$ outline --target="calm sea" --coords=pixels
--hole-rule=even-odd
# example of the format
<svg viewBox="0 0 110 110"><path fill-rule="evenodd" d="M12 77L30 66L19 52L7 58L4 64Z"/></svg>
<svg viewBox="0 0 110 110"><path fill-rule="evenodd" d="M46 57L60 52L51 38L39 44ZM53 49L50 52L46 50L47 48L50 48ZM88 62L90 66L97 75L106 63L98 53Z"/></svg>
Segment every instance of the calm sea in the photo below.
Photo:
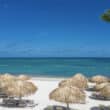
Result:
<svg viewBox="0 0 110 110"><path fill-rule="evenodd" d="M7 73L18 74L26 74L36 76L45 76L64 77L68 77L74 75L76 73L83 73L88 76L91 76L96 74L100 74L110 76L110 58L0 58L0 73Z"/></svg>

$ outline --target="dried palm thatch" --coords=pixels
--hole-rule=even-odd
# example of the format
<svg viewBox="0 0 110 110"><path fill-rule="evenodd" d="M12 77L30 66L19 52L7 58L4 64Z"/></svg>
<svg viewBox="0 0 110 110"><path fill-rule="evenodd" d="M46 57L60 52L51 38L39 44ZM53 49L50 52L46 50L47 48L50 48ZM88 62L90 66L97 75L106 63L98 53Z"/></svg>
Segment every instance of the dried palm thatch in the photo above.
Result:
<svg viewBox="0 0 110 110"><path fill-rule="evenodd" d="M29 76L25 75L19 75L18 78L20 80L27 81L25 80L30 80L31 78Z"/></svg>
<svg viewBox="0 0 110 110"><path fill-rule="evenodd" d="M97 85L93 88L97 91L98 91L102 89L109 84L110 84L110 83L106 82L107 83L95 84Z"/></svg>
<svg viewBox="0 0 110 110"><path fill-rule="evenodd" d="M15 76L8 74L3 74L5 75L1 75L0 78L0 89L3 89L1 90L8 88L8 87L13 85L14 81L18 80L17 79Z"/></svg>
<svg viewBox="0 0 110 110"><path fill-rule="evenodd" d="M101 96L108 97L110 98L110 84L109 84L105 86L104 87L104 88L100 90L100 92Z"/></svg>
<svg viewBox="0 0 110 110"><path fill-rule="evenodd" d="M17 77L8 73L4 73L6 74L0 76L0 79L7 80L17 80Z"/></svg>
<svg viewBox="0 0 110 110"><path fill-rule="evenodd" d="M60 102L68 104L67 105L68 110L69 108L69 104L72 103L80 103L85 102L85 93L80 90L79 88L71 86L68 87L66 86L62 87L57 88L51 92L49 96L50 98L50 99Z"/></svg>
<svg viewBox="0 0 110 110"><path fill-rule="evenodd" d="M97 76L93 76L90 80L90 81L98 84L108 82L108 78L104 76L100 75L95 75Z"/></svg>
<svg viewBox="0 0 110 110"><path fill-rule="evenodd" d="M72 86L73 85L72 80L73 82L72 78L68 78L70 79L63 80L59 83L59 87L68 86Z"/></svg>
<svg viewBox="0 0 110 110"><path fill-rule="evenodd" d="M85 89L88 85L88 80L83 74L79 73L78 73L72 77L74 78L72 79L75 79L79 82L83 83L83 84L82 88L84 86Z"/></svg>
<svg viewBox="0 0 110 110"><path fill-rule="evenodd" d="M5 90L5 92L8 96L17 97L21 97L19 98L30 95L36 92L37 88L32 82L21 81L19 80L17 81L16 81L10 86Z"/></svg>
<svg viewBox="0 0 110 110"><path fill-rule="evenodd" d="M15 81L11 80L8 80L0 79L0 89L5 89L9 87L10 86L12 86Z"/></svg>
<svg viewBox="0 0 110 110"><path fill-rule="evenodd" d="M86 77L81 74L76 74L76 75L71 78L70 78L66 80L61 81L59 84L60 87L65 86L75 86L81 89L84 89L88 87L88 81Z"/></svg>

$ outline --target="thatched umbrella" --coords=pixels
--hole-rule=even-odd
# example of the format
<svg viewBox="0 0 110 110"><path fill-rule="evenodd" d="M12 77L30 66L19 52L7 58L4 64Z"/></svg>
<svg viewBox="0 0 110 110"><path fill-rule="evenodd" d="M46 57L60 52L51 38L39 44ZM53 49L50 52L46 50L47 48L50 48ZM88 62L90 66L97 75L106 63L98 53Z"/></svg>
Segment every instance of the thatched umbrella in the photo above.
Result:
<svg viewBox="0 0 110 110"><path fill-rule="evenodd" d="M28 76L26 75L19 75L18 78L19 80L23 80L23 81L32 79Z"/></svg>
<svg viewBox="0 0 110 110"><path fill-rule="evenodd" d="M15 81L12 86L9 86L5 91L8 96L17 97L21 98L25 96L30 95L36 92L37 88L32 82L21 81L19 80L17 81Z"/></svg>
<svg viewBox="0 0 110 110"><path fill-rule="evenodd" d="M0 79L7 80L17 80L17 77L8 73L6 73L2 75L1 74Z"/></svg>
<svg viewBox="0 0 110 110"><path fill-rule="evenodd" d="M105 86L103 86L105 87L101 89L100 92L101 96L108 97L110 97L110 84L109 84Z"/></svg>
<svg viewBox="0 0 110 110"><path fill-rule="evenodd" d="M65 87L61 87L57 88L51 92L49 96L50 98L50 99L64 103L68 104L67 105L67 109L69 110L69 104L72 103L80 103L85 102L85 93L80 90L80 89L76 87L70 86L66 87L68 86L63 86Z"/></svg>
<svg viewBox="0 0 110 110"><path fill-rule="evenodd" d="M0 89L3 89L8 87L12 85L13 85L14 81L15 80L8 80L0 79Z"/></svg>
<svg viewBox="0 0 110 110"><path fill-rule="evenodd" d="M3 89L1 90L5 89L10 86L13 85L14 81L18 80L17 79L16 77L7 73L8 74L1 75L0 78L0 89Z"/></svg>
<svg viewBox="0 0 110 110"><path fill-rule="evenodd" d="M73 77L80 79L87 80L87 78L81 73L76 73Z"/></svg>
<svg viewBox="0 0 110 110"><path fill-rule="evenodd" d="M79 87L77 88L84 89L88 87L88 80L85 78L87 77L85 77L81 74L76 74L76 75L71 78L70 78L66 80L61 81L59 84L60 87L65 86L70 86L68 85Z"/></svg>
<svg viewBox="0 0 110 110"><path fill-rule="evenodd" d="M98 84L108 82L108 78L104 76L100 75L95 75L97 76L93 76L90 80L91 82L98 83Z"/></svg>
<svg viewBox="0 0 110 110"><path fill-rule="evenodd" d="M82 88L87 88L88 86L88 80L83 74L79 73L75 74L73 77L73 81L74 79L78 81L76 82L80 82L82 85L81 84Z"/></svg>
<svg viewBox="0 0 110 110"><path fill-rule="evenodd" d="M110 83L106 82L107 83L96 84L94 88L97 92L98 91L102 89L109 84L110 84Z"/></svg>
<svg viewBox="0 0 110 110"><path fill-rule="evenodd" d="M66 85L66 86L71 85L72 85L72 78L68 78L68 79L63 80L59 82L59 87L62 87Z"/></svg>

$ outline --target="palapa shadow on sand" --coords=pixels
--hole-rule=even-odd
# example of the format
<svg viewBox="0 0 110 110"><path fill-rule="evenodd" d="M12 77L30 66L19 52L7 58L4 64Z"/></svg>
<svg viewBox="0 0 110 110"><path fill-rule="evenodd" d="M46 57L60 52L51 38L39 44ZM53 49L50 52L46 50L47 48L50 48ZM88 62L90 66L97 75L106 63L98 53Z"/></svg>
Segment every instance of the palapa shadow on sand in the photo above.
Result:
<svg viewBox="0 0 110 110"><path fill-rule="evenodd" d="M59 106L53 105L55 106L49 106L44 109L45 110L67 110L67 108L63 106ZM77 110L75 109L69 108L71 109L69 110Z"/></svg>
<svg viewBox="0 0 110 110"><path fill-rule="evenodd" d="M23 108L32 107L32 108L38 105L39 104L35 104L32 100L3 100L2 104L1 102L0 105L0 106L10 108Z"/></svg>
<svg viewBox="0 0 110 110"><path fill-rule="evenodd" d="M110 98L105 97L98 95L94 96L96 95L92 95L88 97L95 100L96 100L109 101L110 101Z"/></svg>
<svg viewBox="0 0 110 110"><path fill-rule="evenodd" d="M20 106L12 105L0 104L1 107L8 108L33 108L37 106L39 104L35 104L28 106Z"/></svg>
<svg viewBox="0 0 110 110"><path fill-rule="evenodd" d="M91 92L95 92L97 90L94 88L87 88L86 91Z"/></svg>
<svg viewBox="0 0 110 110"><path fill-rule="evenodd" d="M93 107L89 110L110 110L110 107L102 106L100 107Z"/></svg>

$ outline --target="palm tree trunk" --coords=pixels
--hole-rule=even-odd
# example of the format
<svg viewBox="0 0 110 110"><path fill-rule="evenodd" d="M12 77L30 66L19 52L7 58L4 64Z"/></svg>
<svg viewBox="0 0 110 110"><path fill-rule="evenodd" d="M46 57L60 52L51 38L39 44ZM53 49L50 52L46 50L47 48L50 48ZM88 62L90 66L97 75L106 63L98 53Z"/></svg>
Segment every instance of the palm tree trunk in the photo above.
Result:
<svg viewBox="0 0 110 110"><path fill-rule="evenodd" d="M67 110L70 110L69 105L69 103L67 103Z"/></svg>

